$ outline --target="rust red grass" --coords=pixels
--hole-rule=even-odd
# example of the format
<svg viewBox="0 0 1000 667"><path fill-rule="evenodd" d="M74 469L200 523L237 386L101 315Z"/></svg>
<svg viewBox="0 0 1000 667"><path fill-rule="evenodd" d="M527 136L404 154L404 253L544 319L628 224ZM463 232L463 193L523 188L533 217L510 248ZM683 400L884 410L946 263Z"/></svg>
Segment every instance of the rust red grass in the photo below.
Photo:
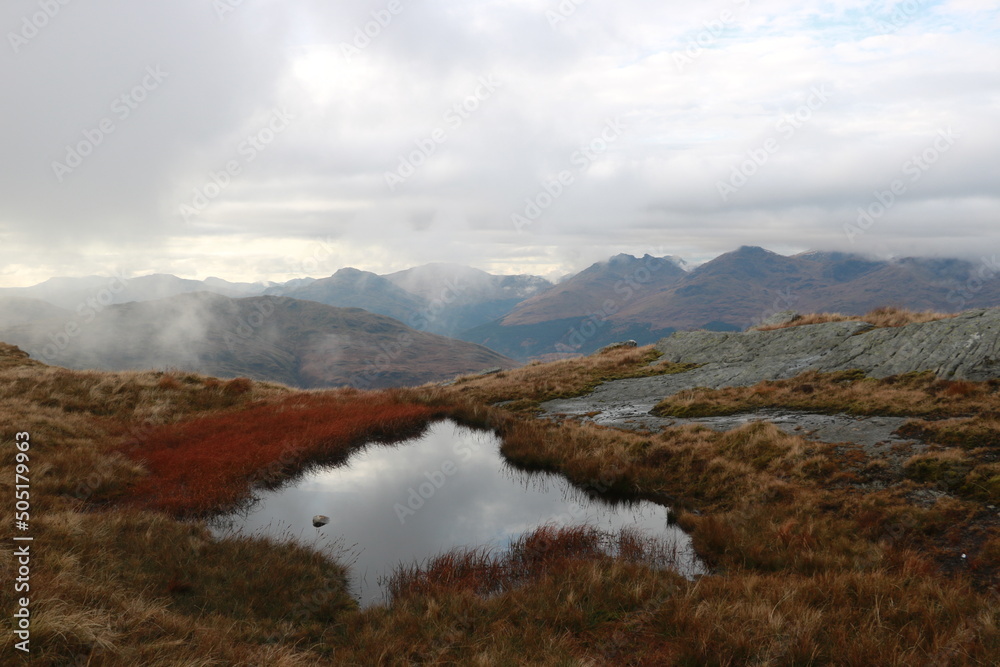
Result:
<svg viewBox="0 0 1000 667"><path fill-rule="evenodd" d="M431 595L466 590L483 596L508 591L538 577L564 569L584 560L609 560L617 555L623 560L660 567L676 565L676 555L671 546L655 538L627 528L616 532L608 532L589 525L569 526L544 525L513 540L507 550L497 550L483 547L454 549L419 564L398 566L388 580L389 597L394 600L416 595Z"/></svg>
<svg viewBox="0 0 1000 667"><path fill-rule="evenodd" d="M275 403L258 404L241 411L216 415L160 427L146 434L141 440L125 443L126 454L146 467L150 473L130 490L125 502L182 516L208 515L234 507L248 498L254 483L275 484L311 464L329 463L344 459L353 449L371 441L394 441L419 433L429 422L446 414L443 408L402 402L390 396L353 393L346 395L297 395Z"/></svg>

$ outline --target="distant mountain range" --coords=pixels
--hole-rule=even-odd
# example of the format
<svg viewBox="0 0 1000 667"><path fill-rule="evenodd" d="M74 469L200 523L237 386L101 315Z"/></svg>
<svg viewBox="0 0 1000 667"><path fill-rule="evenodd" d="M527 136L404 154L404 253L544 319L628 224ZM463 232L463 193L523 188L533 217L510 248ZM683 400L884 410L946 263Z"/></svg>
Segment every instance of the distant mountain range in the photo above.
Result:
<svg viewBox="0 0 1000 667"><path fill-rule="evenodd" d="M386 278L398 287L425 300L426 305L414 326L426 323L427 330L456 337L465 331L505 316L526 299L545 292L554 286L551 282L541 277L526 275L493 275L481 270L461 265L437 263L423 266L387 275Z"/></svg>
<svg viewBox="0 0 1000 667"><path fill-rule="evenodd" d="M313 281L307 284L289 288L281 285L269 288L265 293L318 302L336 307L353 308L362 308L372 313L391 317L404 323L412 318L425 304L423 299L398 287L385 278L376 274L345 267L330 277Z"/></svg>
<svg viewBox="0 0 1000 667"><path fill-rule="evenodd" d="M995 256L976 263L955 259L908 258L897 260L877 260L851 254L812 252L787 257L757 247L742 247L687 272L665 259L657 265L656 258L636 258L625 255L592 266L533 299L526 300L502 319L464 333L461 338L480 343L517 359L556 352L590 352L617 340L631 337L641 344L654 342L677 330L744 330L778 311L864 313L884 305L945 312L1000 305L1000 267Z"/></svg>
<svg viewBox="0 0 1000 667"><path fill-rule="evenodd" d="M267 296L236 299L203 291L154 300L111 305L97 313L82 316L64 311L54 318L0 328L0 339L30 352L33 357L48 363L78 369L122 370L155 368L197 372L223 377L245 376L305 388L332 387L346 385L365 388L417 385L495 367L510 368L519 364L482 346L415 330L394 319L359 309L337 308L306 300Z"/></svg>
<svg viewBox="0 0 1000 667"><path fill-rule="evenodd" d="M189 280L162 273L135 278L90 276L75 278L53 278L35 286L19 288L0 288L0 327L8 318L25 321L49 316L38 303L29 308L27 299L83 314L88 314L110 305L161 299L177 295L205 292L231 297L280 296L312 301L342 308L362 308L372 313L391 317L421 331L454 337L464 331L504 316L525 299L552 287L552 283L541 277L522 275L497 276L469 267L453 264L430 264L384 276L345 267L326 279L303 278L281 283L236 283L216 278ZM18 305L12 299L22 300Z"/></svg>
<svg viewBox="0 0 1000 667"><path fill-rule="evenodd" d="M495 321L464 332L461 337L466 340L477 342L515 358L523 359L555 353L589 353L611 342L628 339L651 343L674 331L672 327L652 327L649 323L616 321L615 317L620 311L638 299L661 293L684 279L688 273L670 258L658 258L647 255L642 258L619 254L605 262L601 262L522 302L509 313Z"/></svg>
<svg viewBox="0 0 1000 667"><path fill-rule="evenodd" d="M649 344L677 330L742 330L781 310L824 311L859 314L884 305L947 312L1000 305L1000 267L995 256L976 263L957 259L912 258L883 260L842 253L811 252L787 257L756 247L743 247L692 269L679 258L619 255L554 283L530 274L500 276L457 264L430 264L384 276L347 267L324 279L303 278L283 283L233 283L213 277L199 282L162 274L135 278L56 278L30 288L0 289L0 340L31 340L36 347L46 341L30 334L33 326L55 322L107 318L111 305L160 300L162 311L173 297L188 295L187 307L199 303L199 321L210 319L204 308L242 309L227 303L265 296L354 310L347 314L321 316L310 306L282 306L282 337L309 330L311 343L283 343L279 336L264 339L301 360L301 367L280 363L267 372L304 387L345 377L340 366L329 374L310 375L322 356L314 340L324 326L341 328L327 332L334 337L353 327L362 332L375 315L396 320L394 325L416 333L437 334L484 346L505 357L522 361L551 355L587 353L623 338ZM397 363L395 381L451 372L447 364L413 374ZM162 327L170 324L155 312L132 306L129 325L136 332L140 316L152 318ZM497 366L510 361L497 356L483 366ZM210 300L206 292L229 300ZM256 355L253 364L266 364ZM123 356L119 351L104 360Z"/></svg>
<svg viewBox="0 0 1000 667"><path fill-rule="evenodd" d="M234 283L217 278L210 278L200 281L185 279L165 274L154 274L135 278L90 276L69 278L58 277L30 287L0 289L0 304L5 297L17 297L41 300L62 308L72 310L97 304L101 306L139 301L146 301L184 294L204 291L232 297L241 297L263 295L267 286L263 284Z"/></svg>
<svg viewBox="0 0 1000 667"><path fill-rule="evenodd" d="M383 276L351 268L342 269L331 277L302 284L272 286L266 290L267 294L310 300L338 307L359 307L374 313L393 317L416 329L454 337L469 329L504 316L525 299L553 286L548 280L533 276L495 276L474 268L452 264L431 264Z"/></svg>

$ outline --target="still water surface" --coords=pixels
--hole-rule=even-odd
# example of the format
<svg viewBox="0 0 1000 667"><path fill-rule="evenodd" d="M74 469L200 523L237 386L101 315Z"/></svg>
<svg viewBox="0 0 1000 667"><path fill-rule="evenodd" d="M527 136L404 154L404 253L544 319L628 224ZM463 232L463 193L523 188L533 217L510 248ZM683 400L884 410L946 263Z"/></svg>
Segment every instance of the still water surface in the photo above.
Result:
<svg viewBox="0 0 1000 667"><path fill-rule="evenodd" d="M260 491L257 502L248 510L219 521L215 529L221 533L233 531L297 539L305 543L333 548L341 562L351 562L352 593L365 606L384 602L382 581L398 564L419 562L456 547L492 545L501 549L522 534L543 525L591 525L608 531L631 526L676 544L679 571L687 577L705 571L691 550L689 536L667 522L667 508L645 501L612 504L582 492L558 474L520 472L505 461L499 451L500 441L491 433L464 428L447 420L433 424L421 437L395 445L373 444L353 454L345 465L314 470L276 491ZM330 523L318 529L312 526L313 515L329 515Z"/></svg>

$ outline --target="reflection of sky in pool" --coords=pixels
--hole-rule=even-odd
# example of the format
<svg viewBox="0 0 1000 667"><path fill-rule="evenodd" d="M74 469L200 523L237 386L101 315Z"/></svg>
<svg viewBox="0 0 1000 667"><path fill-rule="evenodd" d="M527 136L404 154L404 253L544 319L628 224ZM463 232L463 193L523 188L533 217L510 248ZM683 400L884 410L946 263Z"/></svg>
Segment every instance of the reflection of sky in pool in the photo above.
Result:
<svg viewBox="0 0 1000 667"><path fill-rule="evenodd" d="M506 546L510 540L543 524L569 525L588 524L610 531L630 525L677 543L680 572L688 574L702 571L691 553L687 535L667 523L667 508L648 502L612 505L590 498L558 475L523 473L507 465L499 451L499 441L492 433L470 430L446 421L436 423L420 438L397 446L373 445L351 456L346 465L312 471L284 489L259 494L260 501L244 515L230 519L234 529L277 536L290 535L310 544L337 541L350 550L340 558L344 562L356 559L351 569L353 593L366 605L383 601L379 579L390 573L397 564L421 561L457 546ZM312 528L312 516L319 514L330 516L330 523L320 529Z"/></svg>

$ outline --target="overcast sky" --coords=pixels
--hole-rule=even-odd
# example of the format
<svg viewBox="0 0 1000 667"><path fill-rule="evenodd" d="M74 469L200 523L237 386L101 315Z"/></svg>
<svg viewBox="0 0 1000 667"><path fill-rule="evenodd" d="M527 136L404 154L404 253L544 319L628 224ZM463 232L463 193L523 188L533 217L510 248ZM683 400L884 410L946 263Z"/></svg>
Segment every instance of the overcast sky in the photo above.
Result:
<svg viewBox="0 0 1000 667"><path fill-rule="evenodd" d="M461 262L496 272L559 275L619 252L679 255L696 263L747 243L782 252L829 248L884 255L993 255L1000 248L1000 12L990 0L902 2L755 0L687 3L646 0L386 0L323 3L288 0L174 0L155 4L118 0L9 0L2 4L0 186L0 286L28 285L56 275L169 272L185 277L248 280L325 276L346 265L383 273L433 261Z"/></svg>

